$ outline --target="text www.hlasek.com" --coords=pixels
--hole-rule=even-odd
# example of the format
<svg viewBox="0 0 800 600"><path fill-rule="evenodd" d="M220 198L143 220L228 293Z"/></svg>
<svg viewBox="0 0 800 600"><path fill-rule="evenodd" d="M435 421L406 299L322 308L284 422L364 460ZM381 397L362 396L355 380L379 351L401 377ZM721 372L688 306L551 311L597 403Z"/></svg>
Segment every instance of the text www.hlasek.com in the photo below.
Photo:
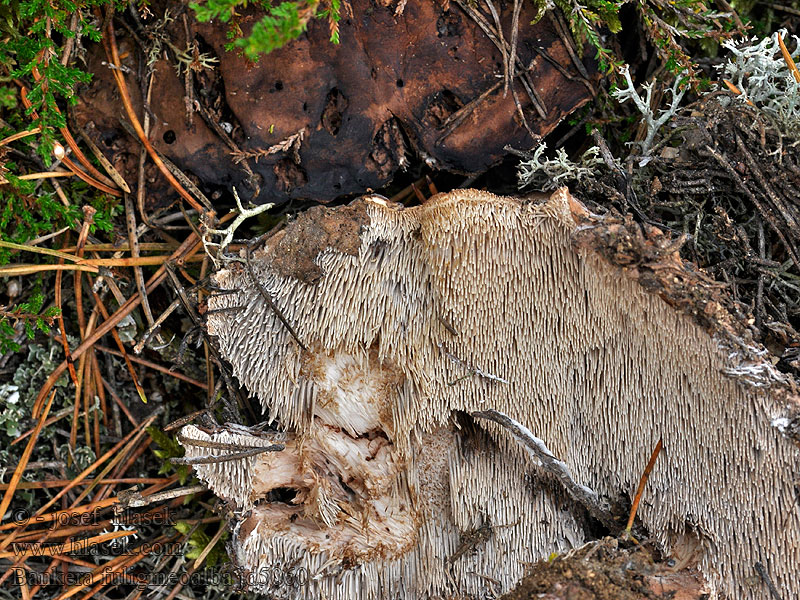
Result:
<svg viewBox="0 0 800 600"><path fill-rule="evenodd" d="M35 543L13 543L12 548L15 556L47 556L68 554L79 556L118 556L131 553L127 543L114 541L110 543L100 544L93 543L91 539L63 543L51 544L45 546ZM146 543L137 545L137 552L170 556L182 556L185 552L181 543L160 543L156 542L151 544Z"/></svg>

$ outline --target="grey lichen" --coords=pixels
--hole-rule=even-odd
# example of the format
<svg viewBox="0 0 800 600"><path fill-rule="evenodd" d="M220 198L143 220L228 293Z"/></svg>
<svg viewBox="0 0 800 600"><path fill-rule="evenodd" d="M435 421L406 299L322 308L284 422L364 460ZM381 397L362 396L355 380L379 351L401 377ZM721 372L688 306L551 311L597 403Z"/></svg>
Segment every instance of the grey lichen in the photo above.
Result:
<svg viewBox="0 0 800 600"><path fill-rule="evenodd" d="M579 182L596 175L595 169L603 164L603 160L599 155L598 147L592 147L583 154L578 163L571 161L563 148L557 148L554 159L543 156L548 146L542 141L534 151L530 159L521 161L518 167L518 186L520 190L533 187L545 191L552 191L570 182Z"/></svg>
<svg viewBox="0 0 800 600"><path fill-rule="evenodd" d="M209 314L208 328L237 377L286 431L285 451L197 467L197 474L238 510L231 546L236 563L252 571L274 564L302 566L311 578L301 597L343 599L482 597L507 591L521 579L526 564L581 544L585 537L580 511L500 425L470 421L463 415L488 409L500 411L536 434L578 482L608 499L633 494L645 461L660 438L664 448L651 475L639 515L643 527L681 566L696 561L711 590L734 599L767 599L767 589L752 584L755 564L761 562L786 598L800 595L795 565L800 564L800 522L793 482L800 467L799 448L770 423L798 399L739 381L743 365L708 332L588 247L577 251L573 238L586 211L562 188L542 205L466 189L438 196L419 207L405 209L376 197L367 200L368 223L362 226L356 255L329 248L315 258L323 276L311 283L281 274L268 261L277 240L252 253L253 271L308 348L300 348L240 263L216 272L217 285L237 292L211 298L210 309L245 307ZM231 441L246 447L263 443L256 432L191 428L182 431L188 440ZM488 523L494 527L475 549L459 554L464 536ZM188 441L187 457L209 452L207 447ZM255 587L280 596L295 593L264 583ZM273 492L289 489L295 498L275 499Z"/></svg>
<svg viewBox="0 0 800 600"><path fill-rule="evenodd" d="M626 87L618 88L613 92L613 96L621 103L632 100L637 109L641 114L646 127L645 139L640 142L636 142L640 147L642 158L639 166L643 166L648 162L655 138L660 128L668 122L679 110L681 101L686 91L687 87L681 87L683 80L682 74L678 76L669 89L670 95L670 105L655 113L652 96L655 84L655 79L643 85L644 97L639 94L631 77L629 68L626 64L619 72L625 79Z"/></svg>
<svg viewBox="0 0 800 600"><path fill-rule="evenodd" d="M751 103L775 119L784 134L796 138L800 135L800 84L796 79L783 56L778 39L787 39L787 30L781 30L760 40L753 38L737 43L731 40L724 42L722 46L729 51L731 56L727 61L718 67L721 78L730 81L741 93L737 100ZM791 35L795 49L789 54L795 62L800 56L800 38Z"/></svg>

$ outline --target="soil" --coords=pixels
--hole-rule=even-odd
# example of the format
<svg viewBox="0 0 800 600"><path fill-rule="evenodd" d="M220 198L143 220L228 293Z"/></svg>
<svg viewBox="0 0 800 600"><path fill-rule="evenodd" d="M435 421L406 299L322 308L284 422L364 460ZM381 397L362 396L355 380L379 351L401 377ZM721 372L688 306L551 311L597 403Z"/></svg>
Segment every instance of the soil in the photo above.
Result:
<svg viewBox="0 0 800 600"><path fill-rule="evenodd" d="M369 222L365 201L357 200L349 205L340 207L335 210L322 206L313 207L301 213L287 225L285 229L269 240L267 250L269 263L282 275L293 277L308 284L316 283L323 274L321 269L315 260L319 254L328 248L333 248L343 253L356 256L361 244L360 236L361 227Z"/></svg>
<svg viewBox="0 0 800 600"><path fill-rule="evenodd" d="M642 546L623 547L618 539L607 538L586 545L572 552L533 565L531 571L513 591L503 596L502 600L624 600L662 599L677 600L704 600L710 597L696 572L692 570L677 571L668 564L658 561L651 550Z"/></svg>

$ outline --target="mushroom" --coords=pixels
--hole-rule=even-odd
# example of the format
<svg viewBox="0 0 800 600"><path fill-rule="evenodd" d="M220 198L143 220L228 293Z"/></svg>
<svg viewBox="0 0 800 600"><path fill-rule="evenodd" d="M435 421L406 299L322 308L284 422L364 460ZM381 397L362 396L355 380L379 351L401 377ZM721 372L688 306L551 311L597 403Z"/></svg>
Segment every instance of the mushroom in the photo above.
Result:
<svg viewBox="0 0 800 600"><path fill-rule="evenodd" d="M619 223L591 215L564 188L542 203L466 190L437 195L421 206L406 209L378 197L363 198L344 208L313 208L249 255L249 266L234 260L215 274L217 286L238 291L210 298L211 311L207 328L238 379L285 432L284 449L225 460L224 444L257 448L273 442L254 430L187 426L181 431L187 457L220 456L194 466L198 476L235 508L231 553L252 588L286 598L297 592L259 574L301 570L307 577L300 595L338 599L482 597L511 590L522 578L525 565L582 544L587 537L587 515L499 424L472 419L472 411L497 410L524 426L564 463L577 481L607 500L631 499L647 460L659 439L664 443L637 514L643 527L680 566L696 564L711 591L730 598L768 598L770 592L755 570L759 563L783 597L800 597L800 520L795 489L800 449L770 423L791 413L800 403L791 381L774 369L767 354L753 345L718 303L697 301L703 290L685 286L690 269L666 241L653 251L648 264L621 259L631 237Z"/></svg>

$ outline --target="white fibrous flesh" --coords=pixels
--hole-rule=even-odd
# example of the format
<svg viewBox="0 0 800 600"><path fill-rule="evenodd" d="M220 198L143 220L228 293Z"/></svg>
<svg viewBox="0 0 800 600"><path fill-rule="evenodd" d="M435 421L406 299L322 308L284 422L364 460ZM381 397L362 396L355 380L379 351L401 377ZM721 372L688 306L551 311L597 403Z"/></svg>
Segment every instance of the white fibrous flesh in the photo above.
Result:
<svg viewBox="0 0 800 600"><path fill-rule="evenodd" d="M660 439L664 445L649 479L637 518L664 552L682 565L695 564L711 587L727 598L767 599L767 587L753 584L755 563L763 564L783 598L800 597L800 520L795 491L800 452L770 417L786 414L787 399L774 396L768 358L735 359L709 332L592 251L577 251L571 239L578 226L569 208L575 203L563 189L542 205L461 189L408 210L386 202L367 202L368 221L359 230L360 247L356 255L329 248L314 258L323 276L311 284L274 269L268 257L274 242L252 253L252 270L305 347L301 348L239 262L216 272L216 285L237 292L210 297L208 316L208 330L233 372L284 434L281 451L195 466L196 475L235 510L231 550L235 565L252 574L250 588L282 597L375 600L423 600L445 597L483 598L510 591L520 580L527 565L584 542L586 515L500 426L471 418L469 413L494 408L522 424L564 463L576 481L605 498L631 499L653 449ZM221 442L237 448L266 446L265 433L186 426L182 431L187 457L220 456L234 452L202 442ZM257 577L266 569L303 572L303 584L293 588ZM484 526L488 535L469 535Z"/></svg>

